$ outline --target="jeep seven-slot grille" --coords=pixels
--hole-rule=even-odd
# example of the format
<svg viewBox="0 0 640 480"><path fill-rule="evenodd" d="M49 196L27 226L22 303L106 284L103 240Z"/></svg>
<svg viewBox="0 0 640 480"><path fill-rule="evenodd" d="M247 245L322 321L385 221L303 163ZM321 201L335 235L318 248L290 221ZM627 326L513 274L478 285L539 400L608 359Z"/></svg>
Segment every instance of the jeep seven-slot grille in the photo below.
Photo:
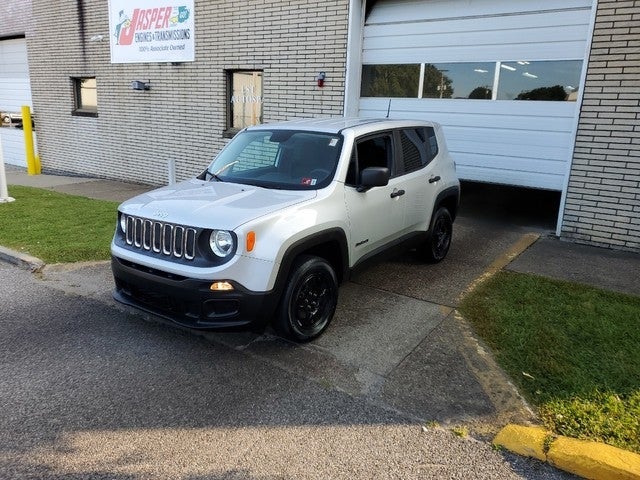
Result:
<svg viewBox="0 0 640 480"><path fill-rule="evenodd" d="M197 230L193 228L152 220L126 215L126 229L125 240L127 245L139 249L170 257L181 258L188 260L193 260L196 254Z"/></svg>

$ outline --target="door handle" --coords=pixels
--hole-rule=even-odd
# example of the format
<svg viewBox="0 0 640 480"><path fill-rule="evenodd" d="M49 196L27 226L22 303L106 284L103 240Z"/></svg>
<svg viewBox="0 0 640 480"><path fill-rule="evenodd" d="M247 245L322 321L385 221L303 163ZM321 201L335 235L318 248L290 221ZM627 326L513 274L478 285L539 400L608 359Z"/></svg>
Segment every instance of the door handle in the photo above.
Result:
<svg viewBox="0 0 640 480"><path fill-rule="evenodd" d="M401 189L400 190L394 189L392 193L390 194L390 198L395 198L401 196L405 194L405 191Z"/></svg>
<svg viewBox="0 0 640 480"><path fill-rule="evenodd" d="M434 177L430 177L428 181L430 183L434 183L442 179L441 178L440 176L432 176Z"/></svg>

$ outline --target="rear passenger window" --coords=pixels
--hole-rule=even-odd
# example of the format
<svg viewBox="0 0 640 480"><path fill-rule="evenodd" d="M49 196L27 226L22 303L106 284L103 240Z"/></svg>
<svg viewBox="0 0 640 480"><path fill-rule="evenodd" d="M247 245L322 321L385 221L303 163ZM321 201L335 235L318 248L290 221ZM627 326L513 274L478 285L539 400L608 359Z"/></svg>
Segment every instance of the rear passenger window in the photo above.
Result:
<svg viewBox="0 0 640 480"><path fill-rule="evenodd" d="M427 139L426 143L427 149L427 163L431 161L438 153L438 146L435 131L433 127L425 127L424 130Z"/></svg>
<svg viewBox="0 0 640 480"><path fill-rule="evenodd" d="M413 129L405 129L400 131L400 136L404 165L404 172L407 173L417 170L427 165L438 153L438 147L434 129L431 127L422 127Z"/></svg>
<svg viewBox="0 0 640 480"><path fill-rule="evenodd" d="M403 130L400 132L401 146L403 154L404 166L404 172L408 173L419 169L426 164L426 153L424 145L424 137L420 138L419 129L412 129L410 130Z"/></svg>

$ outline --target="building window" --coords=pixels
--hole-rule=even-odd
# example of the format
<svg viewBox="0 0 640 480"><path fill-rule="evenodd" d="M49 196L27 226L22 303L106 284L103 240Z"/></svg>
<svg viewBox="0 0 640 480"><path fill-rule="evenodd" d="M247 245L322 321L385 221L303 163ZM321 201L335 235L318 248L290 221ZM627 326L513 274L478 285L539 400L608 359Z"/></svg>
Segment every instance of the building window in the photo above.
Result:
<svg viewBox="0 0 640 480"><path fill-rule="evenodd" d="M429 63L398 65L363 65L361 89L361 96L367 97L496 100L576 101L578 95L582 60L564 60L562 61L514 61L492 62Z"/></svg>
<svg viewBox="0 0 640 480"><path fill-rule="evenodd" d="M418 94L420 71L420 65L416 64L398 64L394 65L363 65L362 74L362 96L367 97L385 97L408 98L416 98Z"/></svg>
<svg viewBox="0 0 640 480"><path fill-rule="evenodd" d="M228 98L228 109L227 129L226 134L233 135L243 128L253 125L259 124L263 122L263 113L262 109L263 101L263 71L257 71L235 70L227 72Z"/></svg>
<svg viewBox="0 0 640 480"><path fill-rule="evenodd" d="M482 62L484 63L459 63L425 64L424 68L422 98L486 99L491 100L495 73L495 63Z"/></svg>
<svg viewBox="0 0 640 480"><path fill-rule="evenodd" d="M96 77L85 77L83 78L73 78L74 98L74 108L73 113L74 115L97 116L97 92Z"/></svg>
<svg viewBox="0 0 640 480"><path fill-rule="evenodd" d="M497 100L536 100L559 101L576 101L582 66L582 60L567 60L565 61L524 61L502 62L500 66L500 75Z"/></svg>

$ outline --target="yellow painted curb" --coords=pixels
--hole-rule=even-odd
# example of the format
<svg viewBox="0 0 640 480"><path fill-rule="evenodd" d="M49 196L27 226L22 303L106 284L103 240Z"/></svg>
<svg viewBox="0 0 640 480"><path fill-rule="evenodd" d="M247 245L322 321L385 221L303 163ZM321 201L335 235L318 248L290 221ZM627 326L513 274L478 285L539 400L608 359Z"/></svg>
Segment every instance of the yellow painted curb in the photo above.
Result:
<svg viewBox="0 0 640 480"><path fill-rule="evenodd" d="M457 298L458 301L465 297L478 287L482 283L490 278L505 267L512 261L520 255L532 245L540 238L540 235L536 233L527 233L523 235L512 245L488 266L483 273L472 282Z"/></svg>
<svg viewBox="0 0 640 480"><path fill-rule="evenodd" d="M640 455L611 446L605 444L574 439L566 437L558 437L552 444L547 456L549 463L561 469L590 479L607 480L640 480Z"/></svg>
<svg viewBox="0 0 640 480"><path fill-rule="evenodd" d="M589 479L606 480L640 480L640 455L612 446L596 442L579 440L562 436L553 437L548 453L544 452L545 443L550 434L547 430L541 427L529 427L510 424L504 427L496 436L493 441L494 445L501 446L515 453L545 461L560 469Z"/></svg>
<svg viewBox="0 0 640 480"><path fill-rule="evenodd" d="M543 461L547 459L544 449L545 441L549 434L547 430L541 427L529 427L510 424L503 428L494 439L493 444L503 447L515 453L525 456L536 458Z"/></svg>

